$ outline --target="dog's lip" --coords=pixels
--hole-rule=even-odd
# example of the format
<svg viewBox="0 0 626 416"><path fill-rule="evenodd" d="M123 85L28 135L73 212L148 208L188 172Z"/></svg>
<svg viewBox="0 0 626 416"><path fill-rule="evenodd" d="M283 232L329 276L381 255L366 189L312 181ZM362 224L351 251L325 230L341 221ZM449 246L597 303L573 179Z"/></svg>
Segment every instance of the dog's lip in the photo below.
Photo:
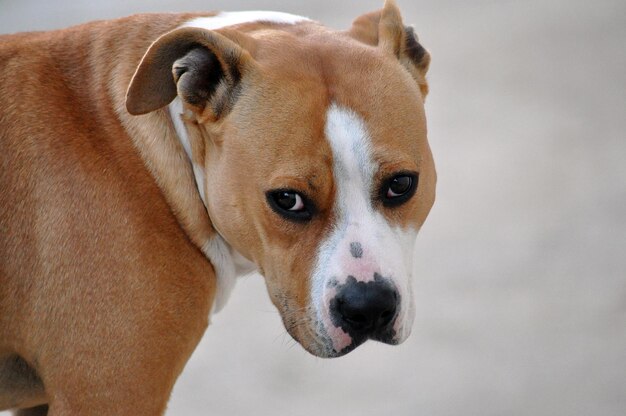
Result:
<svg viewBox="0 0 626 416"><path fill-rule="evenodd" d="M399 342L396 338L396 332L392 329L381 333L374 334L370 336L364 336L358 337L352 336L353 342L349 345L344 348L340 351L332 350L333 353L332 357L340 357L346 355L365 343L370 340L375 341L381 342L390 345L398 345Z"/></svg>
<svg viewBox="0 0 626 416"><path fill-rule="evenodd" d="M358 347L363 344L368 340L366 339L362 339L364 340L353 340L353 342L349 345L337 353L337 357L345 355L353 351Z"/></svg>
<svg viewBox="0 0 626 416"><path fill-rule="evenodd" d="M316 331L308 328L302 332L297 333L288 329L288 333L301 345L303 349L314 356L321 358L336 358L347 354L366 341L368 339L360 339L356 341L353 339L349 345L339 351L333 348L333 343L331 338L326 334L322 335Z"/></svg>
<svg viewBox="0 0 626 416"><path fill-rule="evenodd" d="M350 344L339 351L335 350L332 346L332 341L327 338L321 339L317 337L312 338L309 342L304 342L299 338L294 337L299 344L308 352L313 355L320 358L336 358L344 356L353 351L368 341L376 341L391 345L398 345L399 341L395 337L395 331L391 330L381 334L375 334L372 336L353 337L353 340Z"/></svg>

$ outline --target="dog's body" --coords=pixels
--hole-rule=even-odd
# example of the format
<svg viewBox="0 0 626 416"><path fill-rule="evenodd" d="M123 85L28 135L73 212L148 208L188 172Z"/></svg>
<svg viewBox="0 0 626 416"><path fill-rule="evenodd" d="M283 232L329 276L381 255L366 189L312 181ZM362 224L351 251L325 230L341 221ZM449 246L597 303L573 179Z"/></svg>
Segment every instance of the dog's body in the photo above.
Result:
<svg viewBox="0 0 626 416"><path fill-rule="evenodd" d="M204 331L215 286L212 266L184 233L143 162L120 118L132 116L116 113L116 109L124 108L125 90L138 62L153 40L186 20L165 15L91 24L66 31L3 37L0 46L0 89L3 104L0 135L2 147L0 258L0 360L4 360L0 377L0 408L31 406L65 398L48 398L42 388L12 388L22 384L13 368L18 355L36 369L50 391L60 385L67 399L82 397L89 410L68 402L74 414L128 414L136 405L145 414L157 414L162 410L174 380ZM165 120L162 135L169 133Z"/></svg>
<svg viewBox="0 0 626 416"><path fill-rule="evenodd" d="M265 276L271 298L280 311L288 331L310 352L326 357L343 355L369 338L391 343L403 342L410 330L412 311L408 279L413 239L433 203L435 175L426 137L423 103L428 55L402 25L395 5L388 3L383 11L360 17L349 32L332 32L309 20L285 14L143 15L107 22L96 22L60 31L0 36L0 361L0 409L50 405L50 414L161 414L176 379L205 330L212 307L221 307L235 275L256 269ZM378 244L391 252L379 256Z"/></svg>

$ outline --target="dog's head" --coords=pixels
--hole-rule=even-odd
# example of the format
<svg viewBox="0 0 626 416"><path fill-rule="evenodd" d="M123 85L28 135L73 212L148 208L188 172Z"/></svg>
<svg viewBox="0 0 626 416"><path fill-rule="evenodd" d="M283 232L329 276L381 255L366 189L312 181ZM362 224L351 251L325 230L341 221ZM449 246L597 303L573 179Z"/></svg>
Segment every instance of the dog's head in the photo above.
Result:
<svg viewBox="0 0 626 416"><path fill-rule="evenodd" d="M210 218L222 237L237 251L256 264L289 333L312 354L325 357L341 356L370 338L392 344L403 342L410 332L414 313L411 283L413 249L416 236L434 201L436 174L426 135L424 101L427 91L425 77L430 57L410 29L404 26L396 5L388 1L383 10L358 17L349 31L335 33L311 21L295 24L248 24L215 31L187 27L162 36L147 52L130 86L127 103L130 113L141 114L163 107L176 98L182 102L191 143L194 166L201 174L200 186Z"/></svg>

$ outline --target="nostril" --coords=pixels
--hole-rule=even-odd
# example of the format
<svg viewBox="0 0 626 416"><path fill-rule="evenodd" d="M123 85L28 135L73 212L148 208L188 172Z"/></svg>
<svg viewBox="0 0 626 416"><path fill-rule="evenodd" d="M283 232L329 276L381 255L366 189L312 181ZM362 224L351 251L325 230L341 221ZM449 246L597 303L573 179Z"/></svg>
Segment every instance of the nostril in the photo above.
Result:
<svg viewBox="0 0 626 416"><path fill-rule="evenodd" d="M386 310L380 315L381 325L382 326L384 326L388 325L393 318L395 314L395 308L394 310L388 309L390 310Z"/></svg>
<svg viewBox="0 0 626 416"><path fill-rule="evenodd" d="M365 317L367 316L360 314L359 314L352 316L348 316L344 315L344 320L346 321L356 329L366 329L369 325L368 318Z"/></svg>
<svg viewBox="0 0 626 416"><path fill-rule="evenodd" d="M353 329L360 331L366 330L372 323L370 318L366 314L367 311L363 308L361 304L356 304L355 299L351 299L344 296L337 296L334 303L334 311L341 321L348 324Z"/></svg>

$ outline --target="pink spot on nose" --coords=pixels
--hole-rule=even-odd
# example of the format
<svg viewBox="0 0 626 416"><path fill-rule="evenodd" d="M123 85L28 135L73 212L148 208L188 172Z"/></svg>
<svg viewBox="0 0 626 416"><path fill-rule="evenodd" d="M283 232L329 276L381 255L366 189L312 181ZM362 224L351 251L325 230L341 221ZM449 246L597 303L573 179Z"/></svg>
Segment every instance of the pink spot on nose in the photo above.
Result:
<svg viewBox="0 0 626 416"><path fill-rule="evenodd" d="M331 327L327 329L328 333L331 338L333 345L333 349L338 352L342 351L345 348L352 344L352 339L349 334L342 329L338 327L331 326Z"/></svg>
<svg viewBox="0 0 626 416"><path fill-rule="evenodd" d="M343 277L348 276L353 276L357 281L368 282L374 280L374 273L379 272L379 267L377 263L365 250L361 257L355 257L351 255L344 255L341 261L341 273Z"/></svg>
<svg viewBox="0 0 626 416"><path fill-rule="evenodd" d="M333 345L333 349L338 352L351 345L352 343L352 339L349 334L345 332L342 328L335 326L329 316L330 304L331 300L335 297L337 292L335 288L326 289L326 292L323 297L324 301L324 306L322 314L322 320L327 333Z"/></svg>

